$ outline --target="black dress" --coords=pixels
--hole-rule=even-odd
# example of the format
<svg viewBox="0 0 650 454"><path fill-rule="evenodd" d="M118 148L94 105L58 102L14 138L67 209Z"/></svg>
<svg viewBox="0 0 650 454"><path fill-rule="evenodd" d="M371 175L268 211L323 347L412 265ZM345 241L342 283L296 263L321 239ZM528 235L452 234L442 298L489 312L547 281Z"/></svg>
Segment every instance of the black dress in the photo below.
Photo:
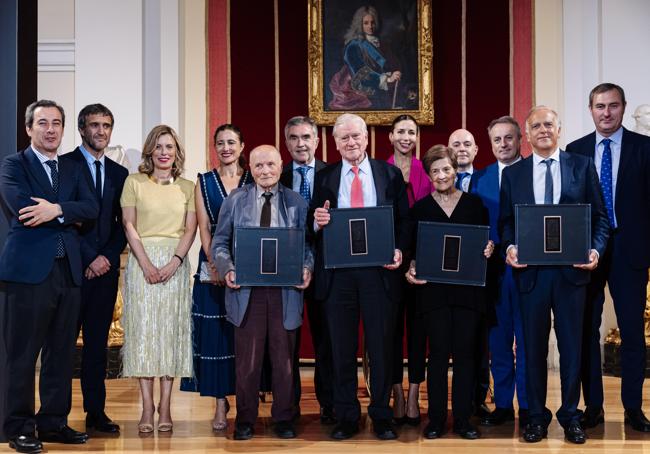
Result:
<svg viewBox="0 0 650 454"><path fill-rule="evenodd" d="M471 414L471 398L474 386L479 322L484 316L486 308L485 288L481 287L461 285L428 283L417 287L417 309L421 317L425 320L427 335L429 339L429 359L427 379L429 406L428 414L431 422L444 427L447 415L447 399L448 393L447 374L449 355L453 357L452 400L452 410L456 424L466 424ZM415 232L419 221L452 223L457 224L489 225L489 215L480 198L474 194L462 193L454 210L449 218L433 197L426 197L415 203L410 212ZM414 244L417 239L414 233Z"/></svg>

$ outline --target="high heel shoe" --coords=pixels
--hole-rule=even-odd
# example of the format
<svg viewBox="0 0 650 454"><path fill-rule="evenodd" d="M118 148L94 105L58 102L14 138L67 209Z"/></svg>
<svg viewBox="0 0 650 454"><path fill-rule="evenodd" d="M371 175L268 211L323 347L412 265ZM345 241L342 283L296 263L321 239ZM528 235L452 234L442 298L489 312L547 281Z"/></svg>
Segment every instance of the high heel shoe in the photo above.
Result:
<svg viewBox="0 0 650 454"><path fill-rule="evenodd" d="M160 420L159 419L158 427L158 431L161 432L168 432L172 431L173 427L173 422L160 422ZM158 407L158 413L160 416L160 407Z"/></svg>
<svg viewBox="0 0 650 454"><path fill-rule="evenodd" d="M144 422L140 422L138 425L138 432L144 434L151 433L154 431L153 420L153 415L155 412L155 407L152 411L151 419L152 423ZM144 417L144 410L143 412L143 416L142 416L140 421L142 421Z"/></svg>
<svg viewBox="0 0 650 454"><path fill-rule="evenodd" d="M408 416L409 403L407 399L407 401L405 407L405 414L402 419L402 424L406 424L410 426L415 427L419 426L421 422L421 416L419 412L419 403L418 406L418 414L416 417L412 417Z"/></svg>
<svg viewBox="0 0 650 454"><path fill-rule="evenodd" d="M221 431L227 428L227 415L230 409L230 405L228 400L226 398L225 401L225 412L224 417L225 415L224 421L217 421L216 417L214 418L212 422L212 426L213 430L217 431Z"/></svg>

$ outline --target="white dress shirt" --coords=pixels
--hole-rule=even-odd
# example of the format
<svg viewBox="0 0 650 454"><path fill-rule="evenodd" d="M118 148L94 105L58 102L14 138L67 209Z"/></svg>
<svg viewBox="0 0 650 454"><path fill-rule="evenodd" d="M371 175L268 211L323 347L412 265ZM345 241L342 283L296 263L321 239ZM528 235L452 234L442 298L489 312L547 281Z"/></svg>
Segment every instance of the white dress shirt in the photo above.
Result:
<svg viewBox="0 0 650 454"><path fill-rule="evenodd" d="M533 179L535 203L538 204L544 204L545 185L547 165L543 161L548 159L552 159L551 172L553 183L553 203L558 204L560 199L561 191L560 153L559 147L547 159L541 156L534 152L532 156L533 162Z"/></svg>
<svg viewBox="0 0 650 454"><path fill-rule="evenodd" d="M364 203L364 207L374 207L377 203L376 191L371 167L369 161L367 154L364 159L359 165L359 177L361 180ZM342 164L338 198L338 208L350 208L351 204L351 185L355 175L352 169L352 165L343 158Z"/></svg>

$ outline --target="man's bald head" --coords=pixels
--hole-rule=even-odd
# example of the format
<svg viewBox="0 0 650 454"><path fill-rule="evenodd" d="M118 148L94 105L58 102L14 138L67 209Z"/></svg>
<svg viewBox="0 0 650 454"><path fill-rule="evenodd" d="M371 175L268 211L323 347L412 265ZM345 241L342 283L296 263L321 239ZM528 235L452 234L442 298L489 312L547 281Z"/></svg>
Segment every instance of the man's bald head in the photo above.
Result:
<svg viewBox="0 0 650 454"><path fill-rule="evenodd" d="M473 162L478 151L478 146L477 146L473 135L467 129L456 129L449 137L448 146L456 152L458 161L459 171L464 171L469 170Z"/></svg>
<svg viewBox="0 0 650 454"><path fill-rule="evenodd" d="M273 145L261 145L254 148L251 152L249 157L251 172L256 183L264 190L269 190L278 183L282 169L282 162L280 153Z"/></svg>

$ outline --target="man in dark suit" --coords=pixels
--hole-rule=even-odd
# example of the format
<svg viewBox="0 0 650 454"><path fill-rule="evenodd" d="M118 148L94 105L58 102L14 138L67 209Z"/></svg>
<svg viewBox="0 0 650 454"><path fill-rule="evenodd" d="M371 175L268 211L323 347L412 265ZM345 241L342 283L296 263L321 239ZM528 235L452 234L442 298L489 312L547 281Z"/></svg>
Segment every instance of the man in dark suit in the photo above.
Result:
<svg viewBox="0 0 650 454"><path fill-rule="evenodd" d="M4 323L2 330L5 338L7 357L7 417L3 426L10 446L20 452L40 452L43 441L67 443L85 443L87 434L73 430L66 424L71 405L71 383L82 277L80 245L78 226L97 217L98 205L86 175L77 163L57 159L57 152L62 137L65 118L63 109L53 101L40 100L27 107L25 121L27 133L31 139L30 148L4 159L0 172L0 193L10 228L0 259L1 299ZM41 406L36 416L34 406L35 367L39 352L41 356L39 390Z"/></svg>
<svg viewBox="0 0 650 454"><path fill-rule="evenodd" d="M507 167L521 160L520 150L521 130L515 119L509 116L503 116L492 121L487 128L493 153L497 161L489 166L474 173L471 180L470 191L480 196L489 212L490 222L490 239L495 243L495 253L490 260L488 275L488 290L496 318L489 330L489 345L492 375L494 380L494 392L495 410L481 419L481 425L499 425L514 419L513 400L516 388L519 407L519 427L524 427L527 422L528 405L525 388L525 353L519 304L512 274L512 269L504 264L500 253L501 240L498 233L499 199L502 172ZM517 340L516 361L513 352L513 343Z"/></svg>
<svg viewBox="0 0 650 454"><path fill-rule="evenodd" d="M474 173L473 162L477 154L478 150L473 134L465 129L458 129L450 134L448 141L448 146L456 152L458 163L458 170L455 185L457 189L468 192L473 173Z"/></svg>
<svg viewBox="0 0 650 454"><path fill-rule="evenodd" d="M128 170L105 156L104 151L109 144L114 124L114 117L110 110L101 104L92 104L83 108L78 115L78 129L83 143L72 152L61 156L62 160L72 160L84 169L87 176L95 184L92 193L96 197L100 206L100 214L96 222L84 226L82 230L81 252L83 273L81 308L78 327L83 330L83 344L81 374L81 385L84 409L87 413L86 429L110 433L119 432L119 428L105 413L106 390L104 382L106 375L107 351L107 340L117 294L120 264L120 255L126 244L126 240L121 220L121 209L119 201Z"/></svg>
<svg viewBox="0 0 650 454"><path fill-rule="evenodd" d="M333 131L337 148L343 158L341 162L328 166L316 175L308 225L314 228L316 243L315 299L325 301L324 310L327 319L333 355L334 381L334 410L338 422L331 435L334 439L346 439L357 433L360 416L360 406L357 396L357 355L359 319L363 320L366 347L370 357L371 377L371 402L368 410L376 436L381 439L393 439L398 436L391 424L392 411L388 404L392 382L391 371L394 319L400 294L400 275L397 270L402 260L402 250L407 243L405 221L408 209L408 201L404 182L400 170L384 162L370 159L366 153L368 142L367 126L361 117L350 114L343 114L337 118ZM392 264L376 267L332 270L324 268L322 231L330 221L329 208L371 207L383 205L393 206L396 248Z"/></svg>
<svg viewBox="0 0 650 454"><path fill-rule="evenodd" d="M250 439L254 432L253 427L258 415L260 377L264 355L264 345L268 344L272 370L273 405L270 413L275 423L274 430L279 438L296 438L296 432L292 421L294 417L293 362L297 329L302 323L303 291L309 284L313 267L313 256L309 245L305 241L303 283L295 287L241 287L236 284L236 266L233 260L234 252L233 239L236 227L245 226L305 228L308 206L300 195L278 184L282 166L280 154L272 145L261 145L252 150L250 156L250 168L255 182L233 191L223 204L212 243L212 255L219 274L224 277L226 285L225 298L227 317L235 326L235 351L237 416L234 434L234 440Z"/></svg>
<svg viewBox="0 0 650 454"><path fill-rule="evenodd" d="M533 148L533 155L506 168L502 173L499 222L502 246L506 252L506 263L514 268L514 276L519 292L524 337L525 341L527 392L529 408L529 421L522 436L526 442L539 442L546 436L551 416L545 408L547 385L547 354L552 310L554 317L554 326L560 354L560 372L562 392L562 404L556 415L565 432L566 440L573 443L584 443L586 439L577 407L580 395L580 373L582 324L587 284L590 279L590 271L597 267L599 256L604 255L609 229L607 217L595 168L591 159L561 151L557 145L560 132L559 120L556 112L543 105L532 109L527 118L526 125L527 137ZM591 204L591 248L588 263L574 266L527 266L518 262L517 246L515 242L515 206L519 204L578 204Z"/></svg>
<svg viewBox="0 0 650 454"><path fill-rule="evenodd" d="M286 146L292 158L292 162L285 165L280 178L280 183L300 194L309 205L311 201L315 174L326 167L325 163L314 156L319 143L318 130L316 123L312 118L305 116L295 116L288 120L284 129ZM332 367L331 350L325 320L322 301L316 301L313 297L313 284L304 291L311 336L315 355L314 382L316 396L320 406L320 421L324 424L331 424L335 422L333 410ZM296 414L299 415L299 408L301 393L299 366L300 336L301 329L298 327L294 362L295 396Z"/></svg>
<svg viewBox="0 0 650 454"><path fill-rule="evenodd" d="M566 151L592 158L599 176L609 217L611 232L606 251L588 287L584 324L582 370L583 395L586 406L583 424L588 428L604 422L600 335L605 283L609 285L622 341L620 352L622 378L621 397L625 412L625 422L637 431L650 432L650 423L642 411L642 392L646 362L646 352L643 321L650 263L650 143L650 138L630 131L621 126L626 104L624 92L617 84L603 83L592 89L589 98L589 108L597 130L569 144Z"/></svg>

